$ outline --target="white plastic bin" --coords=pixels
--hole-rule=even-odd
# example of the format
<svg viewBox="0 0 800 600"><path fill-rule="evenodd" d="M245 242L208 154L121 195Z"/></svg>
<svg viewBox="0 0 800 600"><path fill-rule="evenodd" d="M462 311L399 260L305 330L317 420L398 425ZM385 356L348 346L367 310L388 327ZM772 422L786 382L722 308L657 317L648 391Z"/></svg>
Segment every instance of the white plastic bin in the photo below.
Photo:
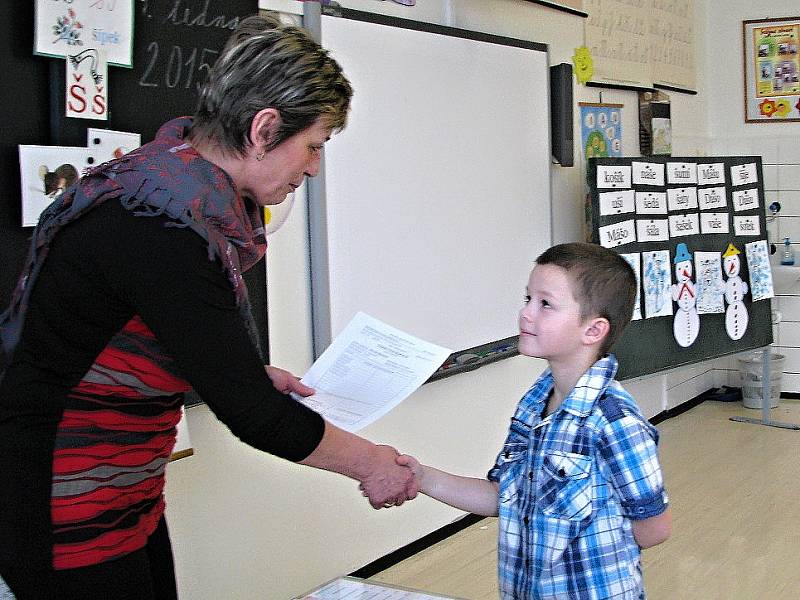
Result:
<svg viewBox="0 0 800 600"><path fill-rule="evenodd" d="M762 407L763 387L763 368L762 361L763 351L756 351L744 357L738 358L742 387L742 403L747 408L758 409ZM781 382L785 360L785 355L772 353L770 357L770 408L778 407L781 390Z"/></svg>

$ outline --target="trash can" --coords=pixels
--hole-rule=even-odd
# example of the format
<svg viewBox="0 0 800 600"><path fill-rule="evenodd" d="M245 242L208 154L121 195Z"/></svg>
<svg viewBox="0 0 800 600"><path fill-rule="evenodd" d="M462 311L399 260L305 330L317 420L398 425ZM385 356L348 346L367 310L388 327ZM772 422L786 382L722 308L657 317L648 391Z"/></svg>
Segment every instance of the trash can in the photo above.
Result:
<svg viewBox="0 0 800 600"><path fill-rule="evenodd" d="M763 351L757 351L738 359L742 384L742 402L745 407L757 409L762 407L763 387L763 370L762 361ZM781 382L785 360L785 356L773 353L770 357L770 409L778 406L781 390Z"/></svg>

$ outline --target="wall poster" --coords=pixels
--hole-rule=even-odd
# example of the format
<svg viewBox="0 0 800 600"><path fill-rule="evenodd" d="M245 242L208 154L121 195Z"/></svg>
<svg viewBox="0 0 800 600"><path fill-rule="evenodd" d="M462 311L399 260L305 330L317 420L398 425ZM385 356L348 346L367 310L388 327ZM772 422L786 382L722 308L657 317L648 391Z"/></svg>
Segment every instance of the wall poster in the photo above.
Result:
<svg viewBox="0 0 800 600"><path fill-rule="evenodd" d="M800 121L800 55L797 50L800 39L800 17L793 17L743 21L745 122L775 122Z"/></svg>
<svg viewBox="0 0 800 600"><path fill-rule="evenodd" d="M622 157L622 131L621 116L622 104L612 104L579 102L580 107L582 152L585 158Z"/></svg>

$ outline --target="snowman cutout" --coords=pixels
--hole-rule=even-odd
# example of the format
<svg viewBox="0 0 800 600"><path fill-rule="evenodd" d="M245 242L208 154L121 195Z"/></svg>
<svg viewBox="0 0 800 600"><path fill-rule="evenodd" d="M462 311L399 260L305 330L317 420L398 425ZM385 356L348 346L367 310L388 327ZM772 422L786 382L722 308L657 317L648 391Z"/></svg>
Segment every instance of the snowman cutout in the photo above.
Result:
<svg viewBox="0 0 800 600"><path fill-rule="evenodd" d="M692 280L693 268L692 258L685 243L679 243L676 249L676 255L674 259L676 283L671 286L672 298L678 305L678 309L675 313L673 324L673 331L675 339L681 347L687 347L693 344L698 335L700 326L698 313L696 307L696 292L695 285Z"/></svg>
<svg viewBox="0 0 800 600"><path fill-rule="evenodd" d="M726 311L726 330L731 340L738 340L742 338L747 328L749 317L743 298L748 292L748 286L740 276L740 252L731 242L723 256L723 268L726 278L724 298L728 304Z"/></svg>

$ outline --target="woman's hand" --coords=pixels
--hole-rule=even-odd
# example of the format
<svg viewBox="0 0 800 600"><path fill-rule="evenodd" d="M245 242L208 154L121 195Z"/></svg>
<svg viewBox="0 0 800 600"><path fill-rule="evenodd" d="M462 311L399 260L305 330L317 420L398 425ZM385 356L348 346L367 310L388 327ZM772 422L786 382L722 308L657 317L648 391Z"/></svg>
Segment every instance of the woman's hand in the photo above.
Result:
<svg viewBox="0 0 800 600"><path fill-rule="evenodd" d="M299 378L287 371L270 365L265 365L265 370L272 382L275 388L282 393L287 394L294 392L304 397L309 396L315 393L314 389L301 383Z"/></svg>

